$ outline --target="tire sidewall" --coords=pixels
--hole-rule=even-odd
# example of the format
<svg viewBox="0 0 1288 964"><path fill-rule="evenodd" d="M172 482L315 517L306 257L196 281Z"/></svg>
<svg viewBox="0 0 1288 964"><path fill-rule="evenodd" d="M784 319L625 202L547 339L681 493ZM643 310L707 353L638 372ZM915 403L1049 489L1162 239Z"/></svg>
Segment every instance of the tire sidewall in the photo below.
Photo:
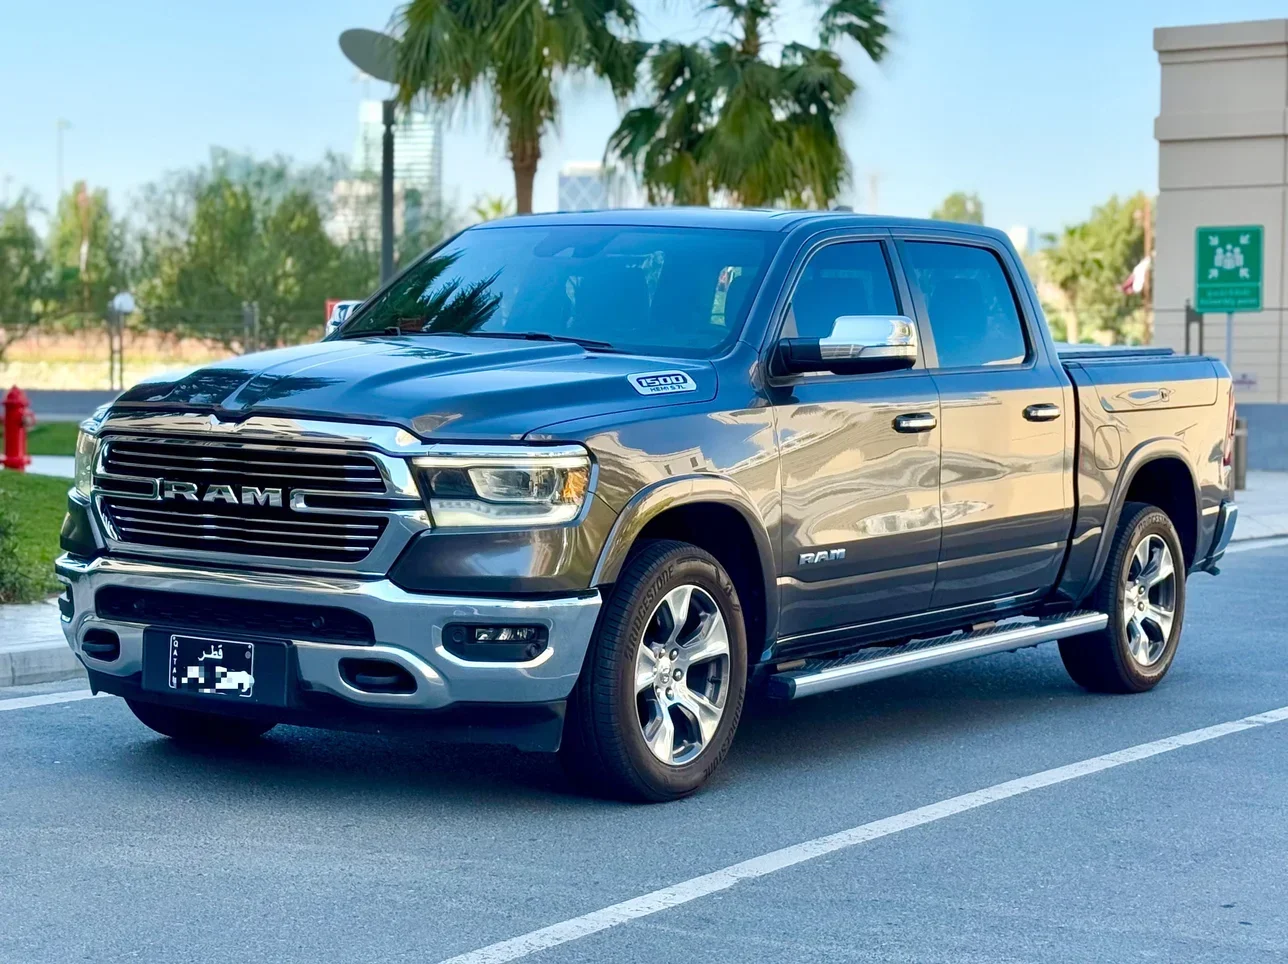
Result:
<svg viewBox="0 0 1288 964"><path fill-rule="evenodd" d="M1183 627L1186 598L1186 563L1180 540L1168 516L1160 509L1151 507L1141 511L1129 529L1114 577L1114 587L1110 610L1110 625L1115 643L1115 654L1125 677L1141 690L1153 687L1166 675L1175 657ZM1164 539L1173 557L1176 586L1175 617L1162 657L1149 667L1143 667L1131 656L1124 619L1124 596L1134 553L1140 542L1150 535L1158 535Z"/></svg>
<svg viewBox="0 0 1288 964"><path fill-rule="evenodd" d="M740 717L745 694L747 648L742 611L735 588L722 567L703 551L695 548L691 551L681 550L652 568L631 599L621 601L629 608L622 633L611 642L617 658L616 715L622 723L624 749L634 769L644 779L652 793L670 797L687 794L702 784L727 753ZM726 623L730 646L730 666L726 701L721 721L711 742L696 759L679 766L666 765L656 758L646 743L638 721L634 676L637 648L649 620L666 593L680 585L695 585L706 591L717 604Z"/></svg>

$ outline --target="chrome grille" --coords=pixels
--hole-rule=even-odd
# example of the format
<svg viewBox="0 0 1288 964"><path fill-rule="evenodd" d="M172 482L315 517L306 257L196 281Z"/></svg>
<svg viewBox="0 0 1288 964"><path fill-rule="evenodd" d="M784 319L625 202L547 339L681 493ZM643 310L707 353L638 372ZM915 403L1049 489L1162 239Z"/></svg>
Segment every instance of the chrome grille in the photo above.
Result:
<svg viewBox="0 0 1288 964"><path fill-rule="evenodd" d="M384 493L385 486L376 463L367 455L236 444L216 444L178 439L154 440L108 439L102 465L104 472L126 476L141 476L208 483L233 478L251 485L264 486L271 480L284 481L292 488L325 488L330 484L342 491Z"/></svg>
<svg viewBox="0 0 1288 964"><path fill-rule="evenodd" d="M346 563L360 563L376 546L387 527L389 510L406 507L405 501L393 506L379 464L369 454L312 447L172 438L108 437L101 443L95 482L102 517L120 543L154 549Z"/></svg>

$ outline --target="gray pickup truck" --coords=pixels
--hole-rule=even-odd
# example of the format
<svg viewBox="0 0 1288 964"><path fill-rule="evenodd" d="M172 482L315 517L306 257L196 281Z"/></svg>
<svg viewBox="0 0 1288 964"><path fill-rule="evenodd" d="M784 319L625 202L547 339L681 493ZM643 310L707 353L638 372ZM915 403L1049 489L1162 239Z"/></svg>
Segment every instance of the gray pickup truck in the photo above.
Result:
<svg viewBox="0 0 1288 964"><path fill-rule="evenodd" d="M95 690L119 695L150 728L184 741L251 740L278 723L361 729L420 729L433 739L500 742L558 754L589 790L639 800L673 799L699 788L728 752L749 692L786 700L1056 639L1071 678L1091 691L1144 692L1168 673L1181 635L1188 574L1215 571L1235 527L1231 466L1233 405L1229 372L1216 360L1155 350L1055 345L1020 261L1002 233L967 226L843 213L656 210L517 218L469 228L418 260L318 344L268 351L140 383L84 424L58 563L64 629Z"/></svg>

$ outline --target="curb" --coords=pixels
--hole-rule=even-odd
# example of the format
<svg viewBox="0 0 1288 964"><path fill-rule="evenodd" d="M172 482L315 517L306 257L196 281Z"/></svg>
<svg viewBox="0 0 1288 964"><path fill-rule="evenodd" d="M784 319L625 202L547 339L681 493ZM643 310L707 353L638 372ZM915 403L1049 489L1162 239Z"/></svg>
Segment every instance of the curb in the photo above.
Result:
<svg viewBox="0 0 1288 964"><path fill-rule="evenodd" d="M85 669L64 640L32 644L0 650L0 687L25 685L85 678Z"/></svg>

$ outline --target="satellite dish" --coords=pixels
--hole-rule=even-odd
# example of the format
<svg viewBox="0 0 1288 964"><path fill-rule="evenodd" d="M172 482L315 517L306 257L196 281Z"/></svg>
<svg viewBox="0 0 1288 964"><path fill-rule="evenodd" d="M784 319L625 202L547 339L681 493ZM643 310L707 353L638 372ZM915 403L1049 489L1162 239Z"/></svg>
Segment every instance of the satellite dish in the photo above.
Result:
<svg viewBox="0 0 1288 964"><path fill-rule="evenodd" d="M365 28L354 28L342 32L339 38L340 48L349 61L364 73L375 79L396 84L396 67L399 41L387 34Z"/></svg>

